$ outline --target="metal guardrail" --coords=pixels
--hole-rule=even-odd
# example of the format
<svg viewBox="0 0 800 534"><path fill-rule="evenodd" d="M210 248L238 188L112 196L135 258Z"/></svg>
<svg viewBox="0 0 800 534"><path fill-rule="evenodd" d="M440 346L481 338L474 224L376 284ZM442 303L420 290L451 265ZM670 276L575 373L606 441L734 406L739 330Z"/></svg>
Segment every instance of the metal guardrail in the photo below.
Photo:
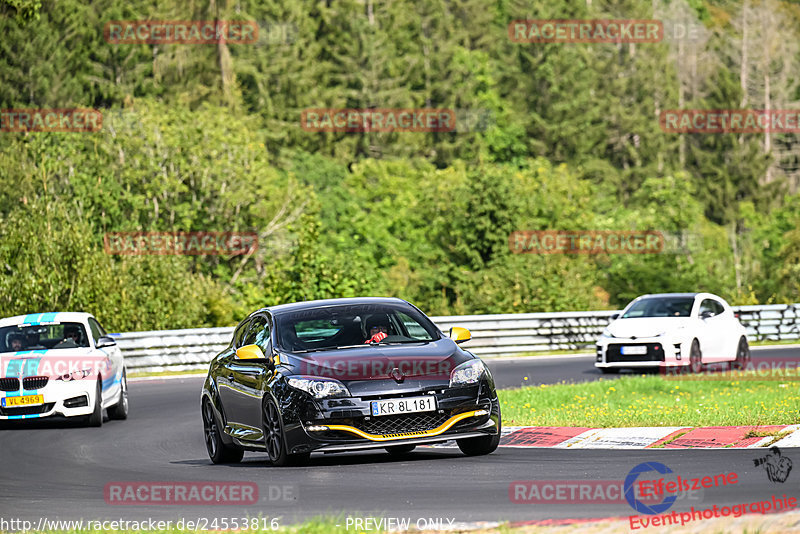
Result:
<svg viewBox="0 0 800 534"><path fill-rule="evenodd" d="M473 338L461 346L476 354L488 357L533 352L591 348L615 311L569 312L454 316L430 317L445 334L451 326L468 327ZM234 327L210 328L123 333L114 335L124 355L129 370L148 371L206 369L211 359L229 344ZM751 340L789 340L800 339L800 304L783 305L762 305L734 307Z"/></svg>

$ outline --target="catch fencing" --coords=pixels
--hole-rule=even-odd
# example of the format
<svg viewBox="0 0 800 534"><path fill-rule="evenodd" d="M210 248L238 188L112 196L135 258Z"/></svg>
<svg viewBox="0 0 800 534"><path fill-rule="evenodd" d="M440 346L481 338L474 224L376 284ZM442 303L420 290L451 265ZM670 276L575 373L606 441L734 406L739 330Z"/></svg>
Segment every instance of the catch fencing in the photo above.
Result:
<svg viewBox="0 0 800 534"><path fill-rule="evenodd" d="M454 326L470 329L473 338L461 346L482 357L488 357L545 351L591 349L598 337L617 311L569 312L452 316L430 317L445 334ZM127 366L131 371L198 370L206 369L210 360L230 343L233 327L191 329L123 333L113 334L125 357ZM800 340L800 304L784 305L759 305L734 307L751 340Z"/></svg>

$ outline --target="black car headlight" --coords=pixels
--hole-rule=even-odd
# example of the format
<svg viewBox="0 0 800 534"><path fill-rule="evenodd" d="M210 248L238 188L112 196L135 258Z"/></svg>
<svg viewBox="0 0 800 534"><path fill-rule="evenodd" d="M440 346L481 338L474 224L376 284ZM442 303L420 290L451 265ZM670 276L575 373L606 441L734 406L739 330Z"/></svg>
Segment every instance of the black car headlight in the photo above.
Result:
<svg viewBox="0 0 800 534"><path fill-rule="evenodd" d="M450 379L450 387L457 386L469 385L477 383L486 372L486 368L483 362L479 359L473 359L459 365L451 372Z"/></svg>
<svg viewBox="0 0 800 534"><path fill-rule="evenodd" d="M350 397L351 395L346 386L337 380L328 378L308 376L294 376L287 379L288 384L292 387L310 394L317 399L340 397Z"/></svg>

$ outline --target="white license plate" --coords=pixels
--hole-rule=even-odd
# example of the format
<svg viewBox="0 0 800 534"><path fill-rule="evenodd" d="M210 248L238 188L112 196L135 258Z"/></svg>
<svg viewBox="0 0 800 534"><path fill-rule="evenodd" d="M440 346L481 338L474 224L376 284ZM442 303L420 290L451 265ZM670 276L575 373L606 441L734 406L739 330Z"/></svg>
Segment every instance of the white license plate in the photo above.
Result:
<svg viewBox="0 0 800 534"><path fill-rule="evenodd" d="M621 346L621 354L626 355L642 355L647 354L647 346Z"/></svg>
<svg viewBox="0 0 800 534"><path fill-rule="evenodd" d="M371 414L374 416L381 416L402 414L419 412L432 411L436 411L436 399L432 396L423 396L419 397L415 397L392 399L376 401L371 401Z"/></svg>

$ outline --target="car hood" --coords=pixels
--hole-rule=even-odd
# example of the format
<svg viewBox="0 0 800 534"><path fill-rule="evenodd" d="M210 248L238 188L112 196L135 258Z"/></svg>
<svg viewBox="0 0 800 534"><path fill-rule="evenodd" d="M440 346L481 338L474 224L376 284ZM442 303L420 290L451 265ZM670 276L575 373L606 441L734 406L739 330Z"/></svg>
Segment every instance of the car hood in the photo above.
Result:
<svg viewBox="0 0 800 534"><path fill-rule="evenodd" d="M450 373L456 366L473 357L460 350L451 339L442 339L434 342L413 344L368 346L309 353L288 353L288 362L294 374L334 378L344 383L372 380L385 380L390 378L400 383L410 379L441 381L449 381Z"/></svg>
<svg viewBox="0 0 800 534"><path fill-rule="evenodd" d="M649 317L647 318L635 318L619 319L613 322L607 327L612 336L622 338L645 338L654 337L661 334L670 334L687 327L692 323L689 317Z"/></svg>

